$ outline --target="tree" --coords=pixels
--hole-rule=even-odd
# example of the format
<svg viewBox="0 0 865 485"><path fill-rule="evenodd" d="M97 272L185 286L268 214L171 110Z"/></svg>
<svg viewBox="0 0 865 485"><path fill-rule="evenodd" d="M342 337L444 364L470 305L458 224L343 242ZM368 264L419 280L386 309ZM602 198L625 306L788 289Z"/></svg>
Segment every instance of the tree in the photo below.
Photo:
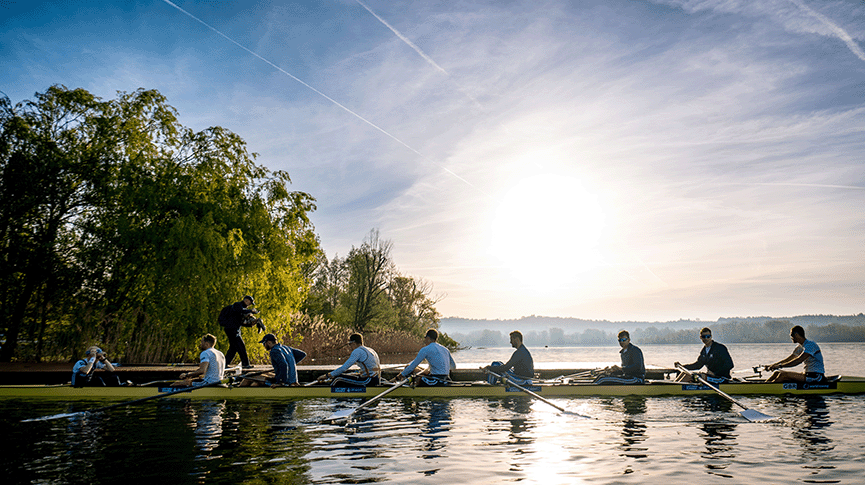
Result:
<svg viewBox="0 0 865 485"><path fill-rule="evenodd" d="M360 248L352 248L346 260L349 271L348 292L349 299L348 304L352 314L352 329L362 333L370 323L377 317L381 316L388 303L385 299L393 268L393 264L390 258L392 242L380 239L378 230L372 229Z"/></svg>
<svg viewBox="0 0 865 485"><path fill-rule="evenodd" d="M423 280L397 274L392 278L388 288L388 293L396 311L396 329L410 331L414 333L423 333L430 328L438 328L440 316L434 305L440 300L428 297L432 292L432 285Z"/></svg>
<svg viewBox="0 0 865 485"><path fill-rule="evenodd" d="M254 293L265 313L280 319L295 312L307 295L308 283L304 270L320 252L308 214L316 208L310 194L289 191L290 178L283 172L272 172L257 164L240 136L218 126L197 133L179 124L176 112L157 91L140 89L132 93L119 93L117 99L104 102L84 90L53 86L33 101L12 106L7 97L0 98L0 169L0 237L0 276L2 304L15 314L4 321L4 338L0 360L10 360L15 353L24 321L43 321L44 336L73 355L84 341L96 341L137 361L184 358L204 331L216 332L216 315L221 307L245 293ZM21 189L21 176L26 176L27 191Z"/></svg>
<svg viewBox="0 0 865 485"><path fill-rule="evenodd" d="M303 311L311 316L319 316L352 330L361 332L394 330L406 332L420 337L430 328L439 328L440 315L434 306L442 298L432 296L432 285L424 280L400 274L391 258L392 242L381 239L378 230L372 229L359 247L352 247L347 257L342 259L337 256L330 260L321 255L311 272L312 286L307 298L303 305ZM455 349L458 343L448 340Z"/></svg>

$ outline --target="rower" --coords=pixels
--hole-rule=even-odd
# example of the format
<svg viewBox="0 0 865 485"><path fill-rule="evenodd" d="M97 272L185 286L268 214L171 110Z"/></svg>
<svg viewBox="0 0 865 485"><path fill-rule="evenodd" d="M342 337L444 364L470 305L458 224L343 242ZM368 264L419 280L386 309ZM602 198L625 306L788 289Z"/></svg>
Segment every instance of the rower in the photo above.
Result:
<svg viewBox="0 0 865 485"><path fill-rule="evenodd" d="M239 387L245 387L249 386L256 387L263 385L269 386L273 388L280 386L299 386L298 380L296 363L304 358L306 354L302 351L288 347L277 342L276 335L269 333L264 336L260 342L269 353L273 371L266 374L263 379L245 378L240 383Z"/></svg>
<svg viewBox="0 0 865 485"><path fill-rule="evenodd" d="M348 344L352 349L350 356L339 368L318 377L316 381L321 382L329 378L332 379L331 387L349 386L347 387L376 386L380 384L381 366L379 357L374 350L363 345L363 336L359 333L352 333L349 338ZM346 372L351 366L356 364L361 368L360 372Z"/></svg>
<svg viewBox="0 0 865 485"><path fill-rule="evenodd" d="M823 358L820 348L816 343L805 338L804 328L796 324L791 330L791 338L797 345L792 354L786 358L767 367L768 370L775 370L766 383L787 382L821 383L825 381ZM804 362L804 372L797 372L776 370L785 367L792 367Z"/></svg>
<svg viewBox="0 0 865 485"><path fill-rule="evenodd" d="M509 360L503 364L499 361L496 361L482 369L486 371L492 371L498 374L509 377L511 381L521 385L531 385L534 374L533 359L530 353L523 343L523 336L520 331L514 330L509 334L511 346L516 349ZM499 378L488 373L488 382L491 384L496 384Z"/></svg>
<svg viewBox="0 0 865 485"><path fill-rule="evenodd" d="M441 386L446 385L449 378L451 370L457 367L448 349L437 342L438 336L438 330L430 328L426 333L423 340L424 344L413 361L398 375L398 379L403 379L411 375L415 369L422 361L426 360L429 364L429 368L418 374L419 378L416 385L421 386Z"/></svg>
<svg viewBox="0 0 865 485"><path fill-rule="evenodd" d="M71 382L74 387L97 386L117 386L122 385L114 372L115 368L108 358L106 353L100 348L94 345L88 348L85 353L85 357L76 362L73 368ZM102 375L95 375L96 372Z"/></svg>
<svg viewBox="0 0 865 485"><path fill-rule="evenodd" d="M707 370L704 378L709 382L713 384L719 384L724 383L731 379L730 372L734 366L732 359L727 348L723 344L713 341L711 329L704 327L700 332L700 338L703 342L704 346L699 355L697 361L691 364L683 365L678 362L674 362L676 366L681 365L688 370L697 370L705 366ZM694 382L692 375L682 372L674 379L678 382Z"/></svg>
<svg viewBox="0 0 865 485"><path fill-rule="evenodd" d="M618 332L618 342L621 348L620 353L621 366L610 366L600 371L600 376L594 382L594 384L607 384L620 385L643 384L645 379L645 368L643 355L641 350L636 346L631 343L629 332L625 330Z"/></svg>
<svg viewBox="0 0 865 485"><path fill-rule="evenodd" d="M182 380L172 383L170 387L199 387L214 384L222 380L224 373L226 361L224 354L215 347L217 339L211 334L205 334L198 345L201 352L199 358L200 361L199 368L194 371L183 373L179 376Z"/></svg>

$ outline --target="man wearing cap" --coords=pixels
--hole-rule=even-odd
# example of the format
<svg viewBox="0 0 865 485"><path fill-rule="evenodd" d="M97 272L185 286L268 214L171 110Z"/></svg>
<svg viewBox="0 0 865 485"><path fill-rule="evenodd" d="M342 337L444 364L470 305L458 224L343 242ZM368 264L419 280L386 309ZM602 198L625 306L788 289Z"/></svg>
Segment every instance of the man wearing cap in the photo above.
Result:
<svg viewBox="0 0 865 485"><path fill-rule="evenodd" d="M217 338L211 334L205 334L198 345L201 351L199 359L200 361L199 368L194 371L180 374L180 381L174 382L170 387L199 387L218 383L223 379L226 363L226 359L222 352L215 348Z"/></svg>
<svg viewBox="0 0 865 485"><path fill-rule="evenodd" d="M85 353L85 358L81 359L74 365L73 369L71 382L74 387L95 386L114 386L121 385L118 378L114 372L115 368L109 360L106 353L97 346L90 346ZM95 375L97 371L103 376Z"/></svg>
<svg viewBox="0 0 865 485"><path fill-rule="evenodd" d="M252 326L254 322L249 322L247 319L250 315L258 313L259 310L248 308L254 304L254 297L247 295L240 301L232 304L228 320L224 327L228 339L229 345L228 351L225 355L226 363L230 365L235 355L239 355L244 369L251 368L246 348L241 333L241 327L246 326Z"/></svg>
<svg viewBox="0 0 865 485"><path fill-rule="evenodd" d="M269 351L271 363L273 367L273 372L266 375L263 381L251 378L245 378L240 385L242 387L251 386L255 387L263 384L273 387L288 385L291 386L299 386L298 381L296 363L304 358L306 354L302 351L288 347L277 342L276 336L271 333L267 333L259 343L263 344L265 349Z"/></svg>
<svg viewBox="0 0 865 485"><path fill-rule="evenodd" d="M331 387L348 386L376 386L380 384L380 376L381 370L380 359L376 352L372 349L363 345L363 336L359 333L354 333L350 335L348 344L353 349L349 357L342 366L329 373L319 376L317 380L320 382L332 378ZM346 373L351 366L356 364L360 369L360 373Z"/></svg>

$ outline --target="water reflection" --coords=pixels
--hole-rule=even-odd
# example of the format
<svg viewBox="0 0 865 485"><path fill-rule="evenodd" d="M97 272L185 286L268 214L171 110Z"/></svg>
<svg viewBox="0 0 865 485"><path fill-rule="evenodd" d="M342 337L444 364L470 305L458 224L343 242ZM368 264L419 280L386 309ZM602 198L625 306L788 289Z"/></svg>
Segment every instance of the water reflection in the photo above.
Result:
<svg viewBox="0 0 865 485"><path fill-rule="evenodd" d="M646 426L644 419L647 410L646 403L646 397L634 395L617 398L601 398L599 401L602 407L615 414L622 414L621 424L622 428L621 435L623 442L618 445L619 455L635 459L642 459L647 457L647 449L644 444L646 438ZM621 473L626 474L634 473L633 462L624 462L625 467Z"/></svg>
<svg viewBox="0 0 865 485"><path fill-rule="evenodd" d="M705 451L700 455L707 460L704 466L708 469L708 473L728 478L733 478L731 474L721 473L733 463L736 457L735 451L737 434L735 432L738 424L717 420L722 419L730 413L736 413L732 402L719 396L697 396L685 401L685 407L703 412L709 420L703 422L698 426L705 443Z"/></svg>
<svg viewBox="0 0 865 485"><path fill-rule="evenodd" d="M646 398L643 396L625 396L623 400L624 414L622 436L624 440L624 444L620 447L622 451L621 455L631 458L647 458L647 448L642 444L646 439L646 424L638 417L646 414ZM624 473L630 473L629 467Z"/></svg>
<svg viewBox="0 0 865 485"><path fill-rule="evenodd" d="M437 452L446 446L446 439L450 430L451 418L450 400L444 401L437 400L429 403L429 407L427 422L421 432L421 458L426 459L432 459L439 458L442 456Z"/></svg>
<svg viewBox="0 0 865 485"><path fill-rule="evenodd" d="M297 429L295 413L297 406L295 402L252 403L244 402L187 401L179 404L187 420L187 433L179 433L173 437L176 442L172 449L173 454L188 455L187 462L193 466L188 470L174 470L173 483L183 482L177 478L185 474L192 481L199 483L211 482L216 475L221 482L244 482L252 476L267 475L269 483L306 483L310 481L308 476L309 462L304 457L309 451L309 439L302 430ZM183 444L188 439L192 442Z"/></svg>
<svg viewBox="0 0 865 485"><path fill-rule="evenodd" d="M191 405L187 407L187 412L194 423L194 432L196 445L202 455L206 456L218 446L219 440L222 435L222 426L223 420L222 416L225 408L225 402L203 402L197 409Z"/></svg>
<svg viewBox="0 0 865 485"><path fill-rule="evenodd" d="M799 398L789 397L789 402L794 404L794 412L797 416L793 426L793 437L799 442L803 449L803 459L813 459L815 454L825 453L835 449L832 441L826 434L826 429L834 423L830 420L829 412L825 400L822 396L804 396Z"/></svg>

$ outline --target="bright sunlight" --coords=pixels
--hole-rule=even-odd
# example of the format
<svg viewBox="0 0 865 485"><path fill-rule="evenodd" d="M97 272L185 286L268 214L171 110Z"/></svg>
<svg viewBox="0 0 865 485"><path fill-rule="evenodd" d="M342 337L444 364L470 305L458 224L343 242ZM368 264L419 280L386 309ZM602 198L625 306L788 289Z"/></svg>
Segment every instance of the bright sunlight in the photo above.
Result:
<svg viewBox="0 0 865 485"><path fill-rule="evenodd" d="M605 224L605 214L596 197L584 189L577 178L553 174L541 174L521 180L506 193L496 211L492 226L491 255L517 279L528 287L543 289L551 289L598 267L600 263L599 245Z"/></svg>

